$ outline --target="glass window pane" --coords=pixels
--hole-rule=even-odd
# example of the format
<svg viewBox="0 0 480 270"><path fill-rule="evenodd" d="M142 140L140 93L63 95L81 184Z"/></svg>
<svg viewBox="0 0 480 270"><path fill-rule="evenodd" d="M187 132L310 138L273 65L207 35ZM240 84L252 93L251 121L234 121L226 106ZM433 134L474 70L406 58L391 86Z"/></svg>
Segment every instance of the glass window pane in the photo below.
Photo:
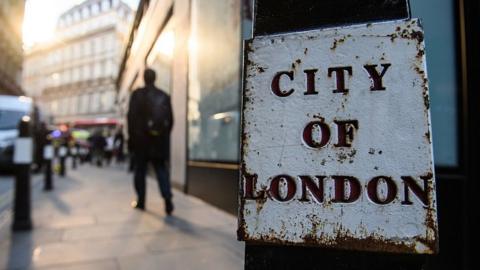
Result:
<svg viewBox="0 0 480 270"><path fill-rule="evenodd" d="M188 149L190 160L222 161L233 162L238 162L239 136L240 67L241 51L241 20L240 1L234 0L213 0L209 1L192 0L191 33L189 44L189 85L188 108Z"/></svg>
<svg viewBox="0 0 480 270"><path fill-rule="evenodd" d="M459 161L458 132L458 121L457 98L458 86L456 50L455 41L457 40L455 32L455 1L451 0L411 0L412 17L421 19L425 30L425 35L426 51L431 103L432 132L435 164L438 166L458 166Z"/></svg>

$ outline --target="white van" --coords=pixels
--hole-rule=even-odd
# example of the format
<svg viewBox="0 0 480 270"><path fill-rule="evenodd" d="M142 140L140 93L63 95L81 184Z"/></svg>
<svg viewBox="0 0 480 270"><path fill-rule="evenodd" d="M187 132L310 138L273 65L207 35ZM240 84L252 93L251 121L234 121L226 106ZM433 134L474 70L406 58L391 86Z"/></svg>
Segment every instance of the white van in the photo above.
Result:
<svg viewBox="0 0 480 270"><path fill-rule="evenodd" d="M30 116L33 112L33 103L31 98L20 96L14 96L0 95L0 170L10 169L12 166L13 148L14 140L17 138L18 134L17 126L21 118L26 115Z"/></svg>

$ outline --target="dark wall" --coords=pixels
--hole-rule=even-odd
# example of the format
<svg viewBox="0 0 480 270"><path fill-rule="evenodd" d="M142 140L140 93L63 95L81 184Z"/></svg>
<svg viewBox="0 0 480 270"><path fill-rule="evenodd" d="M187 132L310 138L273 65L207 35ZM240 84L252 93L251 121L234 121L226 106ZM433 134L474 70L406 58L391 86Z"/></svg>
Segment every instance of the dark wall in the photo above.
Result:
<svg viewBox="0 0 480 270"><path fill-rule="evenodd" d="M237 215L238 205L238 169L234 169L193 166L187 166L187 193L193 195L226 211L234 215Z"/></svg>

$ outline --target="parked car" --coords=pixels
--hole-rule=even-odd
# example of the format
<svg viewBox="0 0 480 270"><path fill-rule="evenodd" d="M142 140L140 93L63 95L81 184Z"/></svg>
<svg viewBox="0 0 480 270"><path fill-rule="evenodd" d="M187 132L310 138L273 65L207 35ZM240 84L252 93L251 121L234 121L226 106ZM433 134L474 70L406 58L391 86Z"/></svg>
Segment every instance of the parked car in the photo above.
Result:
<svg viewBox="0 0 480 270"><path fill-rule="evenodd" d="M11 170L13 163L13 148L14 142L18 135L17 127L19 122L23 116L31 116L33 112L33 103L30 98L21 96L12 96L0 95L0 170L2 171Z"/></svg>

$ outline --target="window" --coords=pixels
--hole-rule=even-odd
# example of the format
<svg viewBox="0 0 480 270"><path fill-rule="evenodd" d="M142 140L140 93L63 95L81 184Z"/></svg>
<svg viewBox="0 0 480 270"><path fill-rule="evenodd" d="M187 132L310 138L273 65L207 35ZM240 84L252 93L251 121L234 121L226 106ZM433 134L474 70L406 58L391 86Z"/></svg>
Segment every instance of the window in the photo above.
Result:
<svg viewBox="0 0 480 270"><path fill-rule="evenodd" d="M240 1L230 0L216 0L212 1L192 0L191 9L191 34L189 42L189 69L188 80L189 84L188 103L188 156L191 160L238 162L240 112L240 76L241 34Z"/></svg>
<svg viewBox="0 0 480 270"><path fill-rule="evenodd" d="M107 77L111 77L112 75L112 60L108 60L107 62L106 60L105 71L105 76Z"/></svg>
<svg viewBox="0 0 480 270"><path fill-rule="evenodd" d="M459 137L458 130L459 130L457 101L458 81L456 68L457 64L455 43L456 39L455 26L455 1L447 0L410 0L412 17L422 19L422 23L425 31L425 37L427 64L429 83L429 90L431 102L431 113L434 157L436 165L450 167L455 167L459 165L459 148L458 143ZM430 8L435 5L434 9Z"/></svg>
<svg viewBox="0 0 480 270"><path fill-rule="evenodd" d="M71 97L70 106L70 113L74 115L77 114L78 110L78 96L73 96Z"/></svg>
<svg viewBox="0 0 480 270"><path fill-rule="evenodd" d="M94 77L97 78L101 77L101 66L100 62L96 62L94 68Z"/></svg>
<svg viewBox="0 0 480 270"><path fill-rule="evenodd" d="M90 78L91 73L90 75L89 65L84 65L83 68L83 80L89 80Z"/></svg>
<svg viewBox="0 0 480 270"><path fill-rule="evenodd" d="M75 11L74 12L73 17L73 21L76 22L78 22L80 19L80 12L81 11L77 10Z"/></svg>
<svg viewBox="0 0 480 270"><path fill-rule="evenodd" d="M99 4L96 3L91 6L92 12L92 16L94 16L98 14L100 10L99 9Z"/></svg>
<svg viewBox="0 0 480 270"><path fill-rule="evenodd" d="M103 48L102 38L100 37L95 39L96 41L95 50L96 48L96 54L100 54L102 52Z"/></svg>
<svg viewBox="0 0 480 270"><path fill-rule="evenodd" d="M95 40L92 39L90 42L90 52L93 56L95 53Z"/></svg>
<svg viewBox="0 0 480 270"><path fill-rule="evenodd" d="M82 10L82 17L83 19L87 19L88 18L90 14L89 13L89 8L86 6L84 6Z"/></svg>
<svg viewBox="0 0 480 270"><path fill-rule="evenodd" d="M107 11L109 8L109 1L107 0L103 0L101 3L101 10L103 11Z"/></svg>
<svg viewBox="0 0 480 270"><path fill-rule="evenodd" d="M49 104L51 105L50 110L54 115L58 114L58 101L56 100L53 101Z"/></svg>
<svg viewBox="0 0 480 270"><path fill-rule="evenodd" d="M95 112L93 113L99 112L101 99L100 97L100 93L98 92L96 92L91 94L91 105L92 105L90 109L91 109L90 112Z"/></svg>
<svg viewBox="0 0 480 270"><path fill-rule="evenodd" d="M71 69L67 69L69 70L65 71L65 82L67 83L71 83L72 81L72 71Z"/></svg>
<svg viewBox="0 0 480 270"><path fill-rule="evenodd" d="M87 113L88 111L89 98L89 94L84 94L80 97L81 101L80 102L81 106L79 108L80 113Z"/></svg>
<svg viewBox="0 0 480 270"><path fill-rule="evenodd" d="M91 53L91 42L85 41L87 42L82 43L84 44L84 55L87 56Z"/></svg>
<svg viewBox="0 0 480 270"><path fill-rule="evenodd" d="M69 14L65 17L66 25L70 25L72 22L72 18L70 14Z"/></svg>
<svg viewBox="0 0 480 270"><path fill-rule="evenodd" d="M102 94L102 98L101 99L102 103L101 108L102 106L102 111L107 112L111 111L113 109L115 94L113 91L107 91Z"/></svg>
<svg viewBox="0 0 480 270"><path fill-rule="evenodd" d="M78 81L82 81L84 78L83 70L82 66L79 66L78 69L78 75L79 73L78 77Z"/></svg>
<svg viewBox="0 0 480 270"><path fill-rule="evenodd" d="M79 79L79 68L77 67L73 69L72 80L73 82L77 82Z"/></svg>

